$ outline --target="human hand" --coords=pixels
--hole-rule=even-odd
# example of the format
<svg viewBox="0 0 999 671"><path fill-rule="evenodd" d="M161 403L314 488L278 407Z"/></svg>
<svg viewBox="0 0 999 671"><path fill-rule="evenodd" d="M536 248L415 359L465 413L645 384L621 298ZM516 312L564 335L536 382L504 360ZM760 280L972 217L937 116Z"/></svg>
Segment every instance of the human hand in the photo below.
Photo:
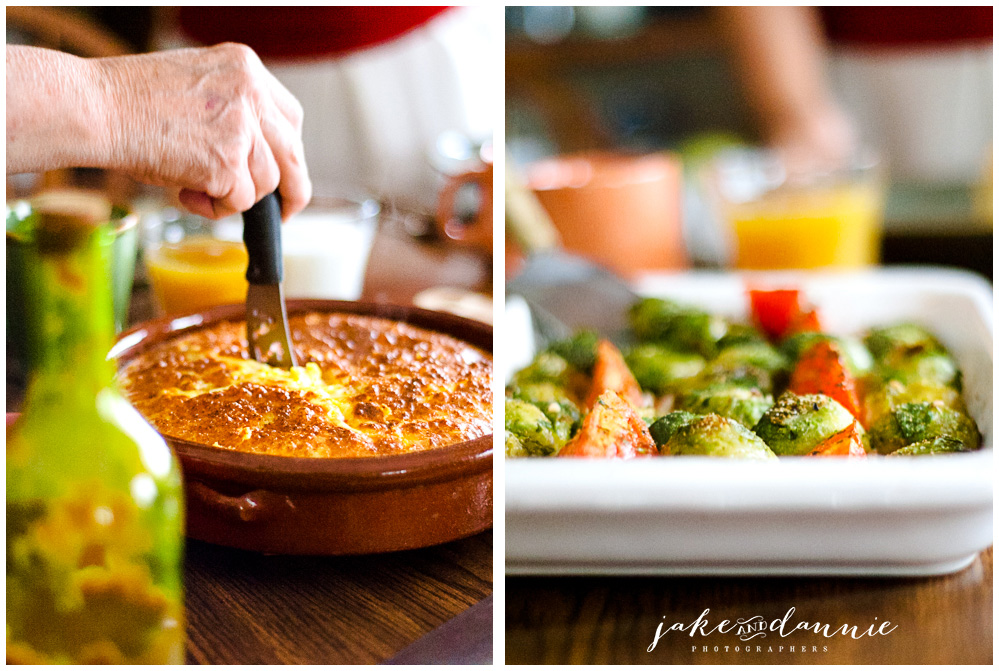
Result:
<svg viewBox="0 0 999 671"><path fill-rule="evenodd" d="M849 164L858 151L858 142L852 121L836 106L817 106L793 119L787 119L770 127L767 139L768 143L778 154L791 171L803 174L838 170Z"/></svg>
<svg viewBox="0 0 999 671"><path fill-rule="evenodd" d="M284 220L304 208L310 199L312 189L305 163L301 134L303 113L300 103L268 72L251 48L233 43L206 48L173 50L133 56L91 60L108 95L110 154L107 167L120 169L148 184L181 187L180 202L193 213L216 219L244 211L276 188L280 193Z"/></svg>

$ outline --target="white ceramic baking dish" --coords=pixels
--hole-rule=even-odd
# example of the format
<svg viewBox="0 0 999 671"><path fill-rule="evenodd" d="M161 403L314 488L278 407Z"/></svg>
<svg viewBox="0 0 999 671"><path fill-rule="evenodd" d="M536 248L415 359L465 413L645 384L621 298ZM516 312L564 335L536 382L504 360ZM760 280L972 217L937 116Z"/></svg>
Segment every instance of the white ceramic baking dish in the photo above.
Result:
<svg viewBox="0 0 999 671"><path fill-rule="evenodd" d="M912 320L925 324L949 347L964 372L965 399L984 436L985 447L979 452L931 457L865 460L790 458L768 463L692 457L626 461L507 459L505 463L506 569L509 574L585 574L932 575L958 571L993 543L992 289L985 281L961 272L936 269L907 269L845 274L687 274L646 278L635 286L639 294L674 298L734 317L746 318L745 282L802 288L818 307L830 332L855 333L873 325ZM511 373L532 355L531 331L524 305L508 304L505 339Z"/></svg>

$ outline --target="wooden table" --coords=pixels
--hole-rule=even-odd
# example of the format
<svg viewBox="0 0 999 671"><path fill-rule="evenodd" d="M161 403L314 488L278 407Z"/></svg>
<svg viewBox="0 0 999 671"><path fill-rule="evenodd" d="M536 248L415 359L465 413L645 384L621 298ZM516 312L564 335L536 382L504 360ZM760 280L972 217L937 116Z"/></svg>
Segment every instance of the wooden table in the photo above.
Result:
<svg viewBox="0 0 999 671"><path fill-rule="evenodd" d="M607 577L539 578L507 578L506 583L506 663L591 664L991 664L993 659L993 551L989 547L970 567L953 575L931 578L893 579L831 578L617 578ZM707 632L723 621L760 615L767 621L781 620L792 606L796 610L786 622L792 625L802 622L829 624L830 632L844 624L856 625L859 634L887 620L896 628L886 635L853 639L839 635L826 638L811 631L797 631L783 639L777 631L742 642L734 631L705 635L668 630L673 623L692 624L709 608ZM660 622L666 632L650 652Z"/></svg>
<svg viewBox="0 0 999 671"><path fill-rule="evenodd" d="M188 620L188 663L217 664L327 664L380 663L492 592L492 532L486 532L470 538L427 549L362 557L302 557L268 556L189 541L185 566L186 603Z"/></svg>

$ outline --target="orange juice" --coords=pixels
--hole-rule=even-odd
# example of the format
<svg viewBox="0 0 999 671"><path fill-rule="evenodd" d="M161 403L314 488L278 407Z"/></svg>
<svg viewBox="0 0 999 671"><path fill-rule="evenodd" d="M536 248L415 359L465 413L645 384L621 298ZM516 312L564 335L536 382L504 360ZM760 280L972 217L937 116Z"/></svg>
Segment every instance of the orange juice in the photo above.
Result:
<svg viewBox="0 0 999 671"><path fill-rule="evenodd" d="M742 203L728 203L725 207L727 218L731 224L737 248L735 266L741 269L818 268L824 267L855 268L878 263L880 241L881 194L879 185L868 183L837 185L772 191L758 200Z"/></svg>
<svg viewBox="0 0 999 671"><path fill-rule="evenodd" d="M193 237L174 243L165 243L147 251L146 263L154 294L162 310L167 313L193 312L217 305L243 302L246 298L247 284L245 277L248 259L246 250L242 242L222 240L205 237Z"/></svg>

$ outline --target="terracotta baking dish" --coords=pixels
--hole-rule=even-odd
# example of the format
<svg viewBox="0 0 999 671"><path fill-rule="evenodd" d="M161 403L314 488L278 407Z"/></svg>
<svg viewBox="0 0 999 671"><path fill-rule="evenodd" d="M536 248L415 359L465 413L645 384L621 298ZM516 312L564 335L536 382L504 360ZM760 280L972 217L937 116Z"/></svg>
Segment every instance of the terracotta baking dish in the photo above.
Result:
<svg viewBox="0 0 999 671"><path fill-rule="evenodd" d="M492 482L493 436L489 435L466 442L420 453L372 458L318 459L249 454L167 439L180 459L184 475L187 506L187 533L190 538L264 553L341 555L383 552L425 547L468 536L492 526ZM398 320L453 336L492 353L492 326L449 314L388 304L322 300L288 301L289 314L310 311L355 313ZM223 320L243 318L245 306L229 305L186 316L170 316L145 322L122 334L112 352L122 365L145 349L181 333Z"/></svg>

